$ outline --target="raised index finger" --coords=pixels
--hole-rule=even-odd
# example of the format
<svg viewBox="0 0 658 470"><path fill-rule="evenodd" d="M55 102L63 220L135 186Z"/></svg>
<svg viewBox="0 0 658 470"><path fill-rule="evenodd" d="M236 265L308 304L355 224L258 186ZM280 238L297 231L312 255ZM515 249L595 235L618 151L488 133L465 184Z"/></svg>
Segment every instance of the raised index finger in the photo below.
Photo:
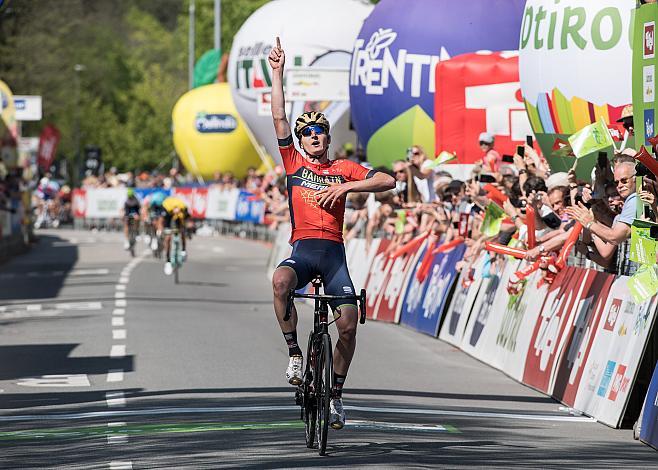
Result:
<svg viewBox="0 0 658 470"><path fill-rule="evenodd" d="M276 47L280 49L281 49L281 46L280 39L277 35L276 40Z"/></svg>

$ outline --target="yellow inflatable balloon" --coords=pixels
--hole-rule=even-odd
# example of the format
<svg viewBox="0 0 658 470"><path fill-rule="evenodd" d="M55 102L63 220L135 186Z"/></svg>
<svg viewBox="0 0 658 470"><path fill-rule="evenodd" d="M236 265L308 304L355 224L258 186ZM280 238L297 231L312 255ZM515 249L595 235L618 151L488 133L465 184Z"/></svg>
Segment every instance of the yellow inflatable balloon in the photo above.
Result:
<svg viewBox="0 0 658 470"><path fill-rule="evenodd" d="M231 172L240 179L245 176L249 167L260 167L261 161L248 136L244 123L238 114L233 101L228 83L216 83L191 90L183 95L174 106L172 113L174 146L183 164L190 173L208 180L212 179L216 172Z"/></svg>

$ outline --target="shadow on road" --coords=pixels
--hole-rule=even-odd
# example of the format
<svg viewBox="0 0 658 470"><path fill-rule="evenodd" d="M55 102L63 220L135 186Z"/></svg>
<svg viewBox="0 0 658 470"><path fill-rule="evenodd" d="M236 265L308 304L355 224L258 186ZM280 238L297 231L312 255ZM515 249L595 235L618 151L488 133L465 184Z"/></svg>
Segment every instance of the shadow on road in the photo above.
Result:
<svg viewBox="0 0 658 470"><path fill-rule="evenodd" d="M0 301L11 300L35 300L56 297L62 288L68 272L72 270L78 260L78 248L74 245L68 244L65 239L50 235L39 235L38 242L29 252L2 265L0 272L3 276L0 280L2 287L0 291Z"/></svg>

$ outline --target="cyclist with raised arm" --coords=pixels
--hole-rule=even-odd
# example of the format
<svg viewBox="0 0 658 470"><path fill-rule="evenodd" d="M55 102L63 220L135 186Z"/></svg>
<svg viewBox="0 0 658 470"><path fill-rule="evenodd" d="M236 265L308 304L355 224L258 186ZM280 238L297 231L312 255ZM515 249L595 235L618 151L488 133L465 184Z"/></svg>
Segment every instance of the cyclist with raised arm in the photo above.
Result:
<svg viewBox="0 0 658 470"><path fill-rule="evenodd" d="M305 112L295 120L294 133L305 156L295 149L290 125L286 117L283 84L285 56L278 37L268 57L272 72L271 112L286 174L292 231L290 242L293 248L292 255L280 263L273 275L274 307L277 318L288 347L290 357L286 377L290 385L302 384L303 363L302 352L297 341L297 314L294 308L288 321L284 321L289 290L304 288L317 274L322 276L325 295L345 295L356 294L347 268L342 233L346 195L350 192L379 192L395 188L395 180L387 174L368 169L350 160L328 160L330 123L321 112ZM356 346L357 311L356 300L331 303L339 334L334 353L334 376L330 409L330 425L335 429L340 429L346 424L342 401L342 390Z"/></svg>

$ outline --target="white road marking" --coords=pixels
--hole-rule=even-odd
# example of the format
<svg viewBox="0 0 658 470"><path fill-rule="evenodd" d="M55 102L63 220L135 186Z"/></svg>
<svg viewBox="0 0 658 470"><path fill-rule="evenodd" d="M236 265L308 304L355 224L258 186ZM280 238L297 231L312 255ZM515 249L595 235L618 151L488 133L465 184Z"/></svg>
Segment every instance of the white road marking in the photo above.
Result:
<svg viewBox="0 0 658 470"><path fill-rule="evenodd" d="M25 310L28 311L32 312L33 311L41 311L42 309L42 305L40 304L31 304L25 306Z"/></svg>
<svg viewBox="0 0 658 470"><path fill-rule="evenodd" d="M85 276L102 275L106 275L110 273L109 269L103 268L98 269L74 269L67 275L72 276Z"/></svg>
<svg viewBox="0 0 658 470"><path fill-rule="evenodd" d="M246 413L280 411L288 412L293 411L299 411L299 407L291 405L283 406L249 406L193 408L175 407L143 409L139 410L103 411L65 414L17 415L0 415L0 421L56 420L65 419L71 420L100 418L104 417L149 416L175 414L210 414L233 413ZM479 412L432 409L418 409L345 406L345 410L355 410L376 413L391 413L457 416L504 419L540 421L550 421L596 423L594 418L583 416L569 416L561 415L501 413L495 412Z"/></svg>
<svg viewBox="0 0 658 470"><path fill-rule="evenodd" d="M125 299L126 295L126 293L124 292L116 292L115 294L115 298L118 299Z"/></svg>
<svg viewBox="0 0 658 470"><path fill-rule="evenodd" d="M125 325L125 321L123 317L117 316L116 317L112 317L112 326L123 326Z"/></svg>
<svg viewBox="0 0 658 470"><path fill-rule="evenodd" d="M81 310L85 311L90 310L98 310L102 309L102 302L78 302L76 303L63 303L55 304L55 307L65 310Z"/></svg>
<svg viewBox="0 0 658 470"><path fill-rule="evenodd" d="M60 375L45 375L38 377L23 378L16 382L16 385L30 387L87 387L91 386L87 374L74 374L68 375L62 374Z"/></svg>
<svg viewBox="0 0 658 470"><path fill-rule="evenodd" d="M124 299L119 299L115 300L115 306L118 307L126 307L127 305L127 301Z"/></svg>
<svg viewBox="0 0 658 470"><path fill-rule="evenodd" d="M405 423L396 423L375 421L363 420L354 420L350 419L345 423L345 427L376 429L388 429L398 431L410 431L433 432L450 432L444 426L440 425L425 424Z"/></svg>
<svg viewBox="0 0 658 470"><path fill-rule="evenodd" d="M107 443L110 444L122 444L127 442L129 437L125 434L113 434L107 436Z"/></svg>
<svg viewBox="0 0 658 470"><path fill-rule="evenodd" d="M114 315L125 315L125 308L115 308L112 313Z"/></svg>
<svg viewBox="0 0 658 470"><path fill-rule="evenodd" d="M126 405L126 401L124 393L125 392L119 391L115 392L106 392L106 402L108 407L122 407Z"/></svg>
<svg viewBox="0 0 658 470"><path fill-rule="evenodd" d="M128 461L113 461L109 463L109 466L110 470L131 470L133 469L132 462Z"/></svg>
<svg viewBox="0 0 658 470"><path fill-rule="evenodd" d="M126 330L124 329L114 329L113 332L113 339L116 340L121 340L126 339Z"/></svg>
<svg viewBox="0 0 658 470"><path fill-rule="evenodd" d="M126 346L124 345L112 345L110 353L110 357L115 358L122 358L126 356Z"/></svg>
<svg viewBox="0 0 658 470"><path fill-rule="evenodd" d="M5 320L9 320L25 318L38 318L53 317L63 313L63 310L53 309L54 310L38 311L29 312L27 311L17 311L0 313L0 321Z"/></svg>
<svg viewBox="0 0 658 470"><path fill-rule="evenodd" d="M117 291L125 291L126 289L126 285L124 284L117 284L115 287Z"/></svg>
<svg viewBox="0 0 658 470"><path fill-rule="evenodd" d="M213 252L218 253L224 253L225 251L225 249L221 247L213 247L212 250Z"/></svg>
<svg viewBox="0 0 658 470"><path fill-rule="evenodd" d="M120 382L124 380L124 371L121 369L112 369L108 371L106 382Z"/></svg>
<svg viewBox="0 0 658 470"><path fill-rule="evenodd" d="M121 276L119 280L119 284L127 284L129 281L129 277L125 276Z"/></svg>

